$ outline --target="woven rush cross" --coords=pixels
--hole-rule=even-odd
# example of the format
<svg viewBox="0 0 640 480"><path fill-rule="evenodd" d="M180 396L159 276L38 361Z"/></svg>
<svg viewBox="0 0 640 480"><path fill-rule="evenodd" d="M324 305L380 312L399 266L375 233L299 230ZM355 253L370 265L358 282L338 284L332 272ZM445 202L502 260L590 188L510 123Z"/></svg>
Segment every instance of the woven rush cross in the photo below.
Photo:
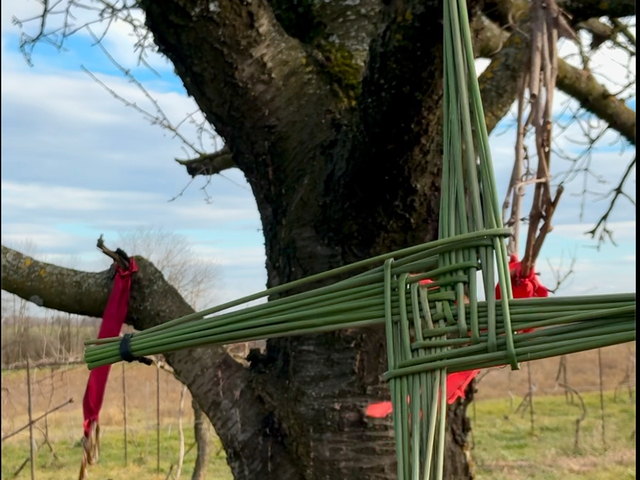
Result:
<svg viewBox="0 0 640 480"><path fill-rule="evenodd" d="M309 334L384 324L386 329L388 368L385 378L390 382L399 480L442 478L446 420L446 378L448 373L504 365L519 369L519 362L572 353L635 340L635 293L595 296L513 299L505 242L512 230L503 227L476 73L465 1L448 0L444 1L444 104L442 189L438 240L382 255L276 287L159 325L130 336L87 341L85 359L90 369L140 357L213 344L229 344L269 338ZM238 310L234 307L277 295L275 300ZM286 296L287 291L303 289L320 281L329 285ZM496 300L496 283L503 295Z"/></svg>

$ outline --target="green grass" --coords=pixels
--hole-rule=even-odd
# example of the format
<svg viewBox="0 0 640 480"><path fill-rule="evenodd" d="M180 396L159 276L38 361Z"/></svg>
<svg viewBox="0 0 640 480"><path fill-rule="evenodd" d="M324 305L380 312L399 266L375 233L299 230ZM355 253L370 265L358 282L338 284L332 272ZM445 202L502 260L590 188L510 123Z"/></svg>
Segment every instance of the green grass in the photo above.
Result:
<svg viewBox="0 0 640 480"><path fill-rule="evenodd" d="M94 480L146 480L165 479L171 466L177 463L179 448L179 436L175 425L169 430L166 425L161 430L160 455L160 474L157 473L157 449L155 428L148 432L142 431L130 432L128 440L128 465L124 466L124 445L122 428L103 428L101 439L99 463L89 467L89 479ZM41 447L36 460L36 479L41 480L66 480L78 477L82 455L81 442L64 439L53 443L55 456L46 445ZM29 455L28 437L2 445L2 479L9 479ZM218 439L216 437L212 443L213 452L209 464L207 478L214 480L232 480L231 475ZM184 456L181 479L189 479L193 471L197 450L194 448ZM191 425L187 423L185 427L185 451L193 442L193 434ZM17 478L29 479L29 462Z"/></svg>
<svg viewBox="0 0 640 480"><path fill-rule="evenodd" d="M578 448L574 448L576 421L582 413L578 397L574 397L574 404L568 404L564 396L534 397L534 427L532 432L529 410L524 415L511 411L508 399L480 401L476 406L476 417L472 420L473 434L472 455L478 480L517 480L524 479L539 480L564 479L623 480L636 478L635 459L635 403L630 403L628 397L613 402L613 392L605 392L605 447L602 441L602 425L599 393L582 394L586 409L586 417L581 424ZM513 404L514 411L522 399L516 399Z"/></svg>
<svg viewBox="0 0 640 480"><path fill-rule="evenodd" d="M533 436L528 411L524 416L511 410L508 399L486 400L477 403L474 418L473 407L469 411L472 421L472 455L477 480L553 480L630 480L636 477L635 460L635 403L630 403L628 396L613 402L613 392L606 392L605 399L606 448L602 446L601 433L600 401L598 393L583 394L587 415L581 426L579 450L574 450L575 422L581 412L577 397L575 405L567 404L564 396L534 397L535 422ZM161 431L161 475L156 474L156 427L147 427L143 416L131 411L128 444L128 466L124 466L124 445L121 425L104 425L102 432L100 462L89 469L90 480L154 480L165 479L170 466L176 463L179 449L179 438L176 424L163 424ZM36 479L41 480L57 480L77 478L83 450L77 440L72 440L78 432L76 422L65 419L50 426L55 457L46 445L40 449L36 463ZM24 432L2 444L2 479L9 479L29 454L28 433ZM207 478L214 480L232 480L219 440L215 438ZM185 456L181 479L190 479L195 459L195 448ZM186 449L193 443L192 424L185 418L184 429ZM17 478L29 479L28 463ZM513 401L513 410L518 406L520 399Z"/></svg>

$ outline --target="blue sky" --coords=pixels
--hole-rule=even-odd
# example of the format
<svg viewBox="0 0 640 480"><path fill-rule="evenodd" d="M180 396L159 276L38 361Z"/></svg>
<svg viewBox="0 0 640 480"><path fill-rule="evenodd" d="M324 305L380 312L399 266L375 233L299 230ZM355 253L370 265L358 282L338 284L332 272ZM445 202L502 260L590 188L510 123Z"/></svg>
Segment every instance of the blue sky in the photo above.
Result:
<svg viewBox="0 0 640 480"><path fill-rule="evenodd" d="M208 204L202 191L206 179L196 179L180 198L170 202L189 182L188 174L173 159L186 157L180 140L144 119L139 113L121 104L79 68L84 65L125 98L152 109L142 93L122 77L86 34L78 34L61 53L45 45L37 48L30 68L18 50L20 30L11 24L11 16L30 17L37 3L14 0L2 3L2 243L18 247L28 240L34 244L36 254L50 261L91 270L105 269L109 262L95 247L96 238L103 233L108 245L117 241L118 233L139 227L155 227L182 234L188 237L201 261L217 263L222 278L214 295L217 303L262 290L265 284L264 243L255 202L241 172L234 169L212 179L206 190L212 199ZM563 257L565 266L573 254L577 256L576 272L560 291L560 295L635 291L635 207L623 199L610 218L618 246L607 244L597 250L593 241L583 234L607 208L607 201L589 202L581 216L580 180L568 185L554 222L555 228L545 244L538 266L543 282L551 287L555 284L548 262L557 267ZM174 124L197 109L168 63L157 55L149 59L161 77L141 67L134 70ZM629 146L620 154L621 144L609 145L617 136L609 132L591 158L592 166L600 175L599 183L592 179L593 188L608 192L636 151ZM502 198L512 166L514 134L509 116L490 139L496 174ZM124 26L116 26L104 40L112 55L127 68L136 68L133 41ZM584 137L576 126L558 140L558 146L573 152L577 148L571 141ZM564 160L552 159L556 175L568 167ZM185 125L184 136L195 139L194 127ZM635 170L627 188L635 196ZM611 68L605 56L601 68Z"/></svg>

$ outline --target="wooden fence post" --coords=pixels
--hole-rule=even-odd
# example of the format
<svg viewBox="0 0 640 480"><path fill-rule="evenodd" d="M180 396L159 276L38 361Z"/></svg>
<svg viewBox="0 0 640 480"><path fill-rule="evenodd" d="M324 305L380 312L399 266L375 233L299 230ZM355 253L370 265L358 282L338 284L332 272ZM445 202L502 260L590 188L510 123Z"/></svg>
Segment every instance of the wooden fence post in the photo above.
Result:
<svg viewBox="0 0 640 480"><path fill-rule="evenodd" d="M156 364L157 369L156 372L156 422L157 444L157 473L160 473L160 368L159 364Z"/></svg>
<svg viewBox="0 0 640 480"><path fill-rule="evenodd" d="M601 416L602 426L602 439L603 447L606 451L605 426L604 398L603 387L603 380L602 363L601 350L599 347L598 352L598 357L599 379L600 401Z"/></svg>
<svg viewBox="0 0 640 480"><path fill-rule="evenodd" d="M124 465L127 466L128 464L128 450L127 427L127 412L126 391L126 387L125 366L124 362L121 362L122 366L122 390L123 400L124 440Z"/></svg>
<svg viewBox="0 0 640 480"><path fill-rule="evenodd" d="M534 434L534 416L533 393L533 387L531 373L531 362L527 362L528 376L528 380L530 395L529 402L530 400L530 415L531 427L531 431L532 437Z"/></svg>
<svg viewBox="0 0 640 480"><path fill-rule="evenodd" d="M27 356L26 370L27 378L28 409L29 432L30 448L30 458L31 480L35 480L35 454L34 447L33 428L33 424L32 420L33 416L32 405L31 379L30 370L30 360Z"/></svg>

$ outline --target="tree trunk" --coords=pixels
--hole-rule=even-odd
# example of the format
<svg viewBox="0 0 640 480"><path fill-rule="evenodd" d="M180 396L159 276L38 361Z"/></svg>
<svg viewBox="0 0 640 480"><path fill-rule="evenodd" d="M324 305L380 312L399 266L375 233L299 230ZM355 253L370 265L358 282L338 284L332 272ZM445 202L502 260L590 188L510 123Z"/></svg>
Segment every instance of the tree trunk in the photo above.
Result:
<svg viewBox="0 0 640 480"><path fill-rule="evenodd" d="M211 443L209 421L205 414L198 404L196 400L192 398L192 406L194 413L194 437L197 444L197 456L191 480L207 480L207 469L211 454Z"/></svg>
<svg viewBox="0 0 640 480"><path fill-rule="evenodd" d="M161 51L173 62L187 89L226 142L237 166L243 170L256 198L265 237L269 287L379 254L436 238L440 192L442 84L442 31L440 2L408 1L370 12L369 20L382 26L361 31L372 38L366 68L353 56L341 57L343 69L335 69L342 46L311 41L285 22L277 22L278 10L259 0L239 8L229 0L216 2L220 13L198 13L195 3L165 1L143 2L147 23ZM234 460L242 453L231 443L224 444L235 478L390 479L396 476L394 435L391 419L373 420L363 414L367 404L389 398L387 384L380 379L387 368L383 327L269 341L264 355L253 359L249 382L267 414L261 421L268 451L249 446L256 457L265 456L259 471ZM463 446L466 420L463 408L450 416L456 440L448 443L447 470L458 479L471 478ZM217 431L220 421L248 422L238 410L248 399L239 397L234 404L226 405L224 421L206 409ZM282 473L270 466L276 457L273 446L278 445L293 469ZM236 69L219 68L230 60Z"/></svg>

